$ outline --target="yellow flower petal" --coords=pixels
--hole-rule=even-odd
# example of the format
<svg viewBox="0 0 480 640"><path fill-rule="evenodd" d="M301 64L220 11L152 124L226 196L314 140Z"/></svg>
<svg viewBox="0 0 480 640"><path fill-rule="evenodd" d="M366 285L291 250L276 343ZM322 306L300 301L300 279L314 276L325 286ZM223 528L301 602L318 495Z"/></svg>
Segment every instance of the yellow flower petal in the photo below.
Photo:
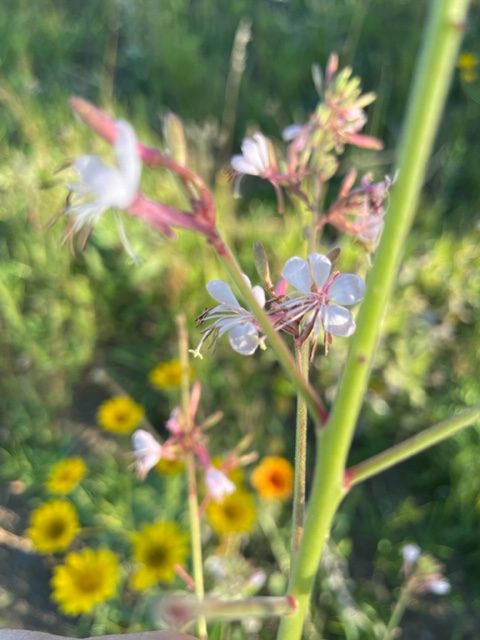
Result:
<svg viewBox="0 0 480 640"><path fill-rule="evenodd" d="M97 414L97 421L105 430L118 434L130 434L139 424L144 416L144 408L127 396L117 396L106 401L100 405Z"/></svg>
<svg viewBox="0 0 480 640"><path fill-rule="evenodd" d="M53 589L52 598L66 615L76 615L90 612L94 606L112 597L116 592L119 579L119 563L116 555L108 549L95 550L87 548L79 552L70 553L66 556L64 564L55 567L51 583Z"/></svg>
<svg viewBox="0 0 480 640"><path fill-rule="evenodd" d="M86 473L86 466L84 460L79 457L71 457L60 461L55 465L51 469L45 484L47 491L58 494L67 494L73 490L83 478Z"/></svg>
<svg viewBox="0 0 480 640"><path fill-rule="evenodd" d="M58 499L45 502L32 512L30 519L30 526L25 533L31 540L35 549L43 553L54 553L58 551L63 551L68 548L78 532L80 528L77 514L75 509L71 503L62 499Z"/></svg>

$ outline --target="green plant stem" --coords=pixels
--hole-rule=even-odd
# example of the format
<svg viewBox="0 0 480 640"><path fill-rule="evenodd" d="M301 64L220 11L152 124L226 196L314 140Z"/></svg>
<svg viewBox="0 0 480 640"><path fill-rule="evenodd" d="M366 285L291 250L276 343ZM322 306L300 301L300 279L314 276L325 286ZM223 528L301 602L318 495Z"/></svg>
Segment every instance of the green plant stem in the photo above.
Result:
<svg viewBox="0 0 480 640"><path fill-rule="evenodd" d="M322 426L328 418L328 413L322 401L296 366L295 360L281 336L276 332L270 320L255 298L250 288L243 278L242 272L232 252L226 243L222 239L222 251L217 253L241 293L263 332L268 339L269 344L274 351L280 363L298 391L303 397L317 426Z"/></svg>
<svg viewBox="0 0 480 640"><path fill-rule="evenodd" d="M306 484L307 442L307 427L308 417L307 406L304 397L297 391L296 426L295 454L292 526L292 542L291 546L292 554L292 558L294 558L298 550L303 533L305 506ZM306 341L301 348L296 346L296 357L298 369L303 376L308 380L309 353L310 341Z"/></svg>
<svg viewBox="0 0 480 640"><path fill-rule="evenodd" d="M458 431L472 425L480 419L480 405L466 410L455 416L445 420L378 454L346 470L345 475L345 484L347 489L390 468L453 435Z"/></svg>
<svg viewBox="0 0 480 640"><path fill-rule="evenodd" d="M204 584L200 517L196 473L196 463L192 453L186 456L186 467L188 494L189 523L192 555L193 574L196 597L201 601L205 597ZM188 336L184 315L179 315L176 320L178 329L179 353L182 371L181 382L182 413L185 429L190 432L194 427L191 420L190 403L190 394ZM199 616L197 622L197 630L200 640L206 640L208 637L207 624L204 616Z"/></svg>
<svg viewBox="0 0 480 640"><path fill-rule="evenodd" d="M390 640L394 637L393 633L401 620L409 603L410 593L410 581L408 581L402 588L385 630L383 640Z"/></svg>
<svg viewBox="0 0 480 640"><path fill-rule="evenodd" d="M468 6L468 0L438 0L431 4L431 12L422 53L416 73L400 147L397 182L394 188L382 238L367 284L367 292L359 313L357 329L352 340L347 361L327 427L319 433L317 454L312 491L307 511L303 538L290 581L290 593L297 599L299 606L296 614L282 620L277 638L281 640L299 640L323 546L329 534L333 518L344 494L344 478L345 464L364 395L383 316L393 287L406 236L410 228L418 199L456 58Z"/></svg>

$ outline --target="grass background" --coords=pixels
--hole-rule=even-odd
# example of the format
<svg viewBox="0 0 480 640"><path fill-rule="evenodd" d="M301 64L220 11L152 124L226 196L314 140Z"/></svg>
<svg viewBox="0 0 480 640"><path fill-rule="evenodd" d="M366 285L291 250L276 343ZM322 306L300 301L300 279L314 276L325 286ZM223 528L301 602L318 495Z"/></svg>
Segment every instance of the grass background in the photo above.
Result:
<svg viewBox="0 0 480 640"><path fill-rule="evenodd" d="M92 469L87 484L74 498L86 524L102 513L100 539L111 544L116 530L156 517L183 517L182 487L157 477L140 486L125 469L128 443L101 434L95 424L95 410L109 390L94 383L91 372L101 366L142 404L159 430L176 400L174 393L160 394L149 387L146 376L155 363L176 356L175 314L180 307L188 317L193 345L200 338L193 320L209 302L203 285L223 273L203 241L185 232L172 244L131 220L127 224L131 241L144 260L134 268L119 244L111 216L102 218L84 254L71 255L60 243L61 226L48 227L48 221L61 207L66 194L56 169L66 160L88 151L104 153L106 147L70 114L67 97L77 93L132 121L141 139L161 145L161 116L171 109L185 121L192 165L215 186L221 227L239 252L245 271L253 277L252 240L263 240L277 274L285 258L301 249L298 217L293 210L279 218L270 189L248 181L241 201L233 201L223 159L238 148L244 133L258 127L278 140L282 127L306 117L317 99L310 75L311 66L335 50L379 97L369 111L368 133L385 139L385 151L378 155L355 153L346 158L342 170L353 163L379 177L391 170L428 3L412 1L231 0L228 4L207 0L124 1L23 0L3 2L0 15L0 460L2 528L22 536L30 509L42 499L42 484L50 466L65 454L85 453ZM451 414L457 408L480 402L479 369L480 252L479 119L480 83L465 84L455 77L416 221L390 309L352 453L354 463ZM335 522L331 562L368 623L350 622L329 565L319 574L315 620L318 638L372 638L378 620L386 620L399 583L399 546L413 540L443 561L454 589L448 599L423 599L407 617L404 638L478 638L480 597L480 441L477 429L472 429L351 492ZM259 452L292 455L294 394L269 353L242 359L221 342L215 353L193 364L204 387L204 415L220 408L225 412L224 427L214 435L218 453L249 432ZM0 623L76 633L113 631L147 623L142 603L116 604L90 618L67 622L48 603L48 576L53 561L30 554L4 540L0 547L3 581L0 593ZM234 123L222 123L233 39L241 19L252 25ZM338 340L328 359L316 359L313 378L331 401L346 347ZM271 570L270 592L283 587L271 550L271 537L258 530L244 554ZM182 202L178 186L167 174L145 171L142 183L145 191L175 205ZM366 263L351 241L331 234L325 236L323 249L340 244L343 250L342 268ZM479 52L473 26L479 15L479 3L474 1L463 49ZM277 513L277 533L286 540L288 521ZM12 561L17 576L10 580Z"/></svg>

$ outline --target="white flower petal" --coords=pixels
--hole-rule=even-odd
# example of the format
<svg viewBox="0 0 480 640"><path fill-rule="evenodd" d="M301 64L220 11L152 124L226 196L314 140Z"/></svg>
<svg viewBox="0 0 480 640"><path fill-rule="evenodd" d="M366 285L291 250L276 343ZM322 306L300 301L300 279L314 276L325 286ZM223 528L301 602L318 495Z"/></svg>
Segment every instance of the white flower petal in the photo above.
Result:
<svg viewBox="0 0 480 640"><path fill-rule="evenodd" d="M410 543L403 546L401 551L404 562L408 565L412 565L416 563L421 554L421 549L418 545Z"/></svg>
<svg viewBox="0 0 480 640"><path fill-rule="evenodd" d="M214 501L222 501L224 497L234 492L236 487L234 483L221 471L212 466L205 471L205 482L209 494Z"/></svg>
<svg viewBox="0 0 480 640"><path fill-rule="evenodd" d="M253 135L253 138L257 145L258 155L259 156L262 168L262 171L264 171L268 168L270 163L268 142L265 136L259 132L258 132Z"/></svg>
<svg viewBox="0 0 480 640"><path fill-rule="evenodd" d="M249 162L241 155L234 155L231 160L231 164L234 170L241 174L258 175L258 170Z"/></svg>
<svg viewBox="0 0 480 640"><path fill-rule="evenodd" d="M136 459L136 467L137 475L142 479L147 475L148 471L154 467L160 459L162 454L162 447L152 435L147 430L139 429L132 434L133 453Z"/></svg>
<svg viewBox="0 0 480 640"><path fill-rule="evenodd" d="M354 274L340 274L334 281L330 287L328 295L329 299L339 304L353 305L363 299L365 292L365 284L362 278Z"/></svg>
<svg viewBox="0 0 480 640"><path fill-rule="evenodd" d="M229 336L229 341L232 348L238 353L242 355L251 355L255 352L259 345L258 331L252 323L248 322L243 322L245 323L239 324L230 331Z"/></svg>
<svg viewBox="0 0 480 640"><path fill-rule="evenodd" d="M438 578L428 583L428 590L432 593L438 595L445 595L450 592L451 588L450 582L444 578Z"/></svg>
<svg viewBox="0 0 480 640"><path fill-rule="evenodd" d="M261 308L264 308L266 300L265 292L261 286L257 285L252 288L252 293L254 296L257 302Z"/></svg>
<svg viewBox="0 0 480 640"><path fill-rule="evenodd" d="M309 255L308 260L312 273L313 279L317 287L320 289L324 286L328 279L332 267L331 262L327 257L321 254L317 253L313 253Z"/></svg>
<svg viewBox="0 0 480 640"><path fill-rule="evenodd" d="M264 171L264 166L262 158L260 149L256 142L252 139L246 138L242 144L242 152L245 159L249 164L255 171L256 175L260 175Z"/></svg>
<svg viewBox="0 0 480 640"><path fill-rule="evenodd" d="M347 337L353 334L356 328L354 320L350 311L341 306L333 305L329 305L324 308L322 315L322 321L325 331L330 333L336 336Z"/></svg>
<svg viewBox="0 0 480 640"><path fill-rule="evenodd" d="M241 308L231 288L228 284L221 280L211 280L206 286L207 289L210 295L219 302L233 308Z"/></svg>
<svg viewBox="0 0 480 640"><path fill-rule="evenodd" d="M132 126L127 122L123 120L116 121L117 133L117 138L115 142L115 148L118 166L123 179L124 185L130 202L123 206L128 206L137 194L139 187L141 172L141 160L138 151L138 144L135 132Z"/></svg>
<svg viewBox="0 0 480 640"><path fill-rule="evenodd" d="M293 140L301 130L304 126L296 124L292 124L288 126L282 131L282 137L284 141L289 142Z"/></svg>
<svg viewBox="0 0 480 640"><path fill-rule="evenodd" d="M286 263L283 269L282 274L289 284L302 293L309 293L311 289L311 279L308 264L305 260L299 257L291 257Z"/></svg>

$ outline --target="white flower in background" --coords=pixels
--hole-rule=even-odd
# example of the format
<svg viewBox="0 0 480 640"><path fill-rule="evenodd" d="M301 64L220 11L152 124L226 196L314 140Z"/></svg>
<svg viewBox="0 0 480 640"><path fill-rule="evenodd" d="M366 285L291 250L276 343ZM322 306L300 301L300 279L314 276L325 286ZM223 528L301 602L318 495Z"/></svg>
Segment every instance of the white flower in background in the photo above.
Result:
<svg viewBox="0 0 480 640"><path fill-rule="evenodd" d="M137 475L140 479L144 479L150 470L158 463L162 456L163 447L147 430L139 429L132 434L132 438L133 454L136 460L135 465Z"/></svg>
<svg viewBox="0 0 480 640"><path fill-rule="evenodd" d="M262 134L258 132L250 138L245 138L241 146L242 154L233 156L231 160L231 164L234 170L240 174L247 174L257 176L263 176L271 166L270 158L269 145L267 138Z"/></svg>
<svg viewBox="0 0 480 640"><path fill-rule="evenodd" d="M206 330L201 341L194 353L198 356L201 347L206 338L216 332L216 337L220 337L227 333L231 347L238 353L242 355L252 355L263 342L263 338L259 337L259 331L254 316L240 305L229 285L221 280L212 280L207 285L207 289L211 296L221 304L207 310L199 319L199 322L214 321ZM265 304L265 291L259 286L251 287L251 283L247 276L243 275L258 303L263 308Z"/></svg>
<svg viewBox="0 0 480 640"><path fill-rule="evenodd" d="M436 577L438 578L433 579L428 583L427 588L428 591L436 595L444 595L448 594L451 590L451 586L449 581L445 578L441 577Z"/></svg>
<svg viewBox="0 0 480 640"><path fill-rule="evenodd" d="M285 142L290 142L295 139L298 134L305 128L305 125L292 124L284 128L282 132L282 137Z"/></svg>
<svg viewBox="0 0 480 640"><path fill-rule="evenodd" d="M128 122L121 120L116 121L117 135L115 143L115 150L117 167L106 166L97 155L83 155L74 162L73 167L79 175L79 181L68 184L70 191L75 195L71 203L66 206L65 213L74 218L73 229L74 233L86 226L93 226L108 208L128 209L138 194L141 172L141 161L137 148L137 139L133 128ZM130 255L132 251L126 238L124 230L119 218L117 218L121 240Z"/></svg>
<svg viewBox="0 0 480 640"><path fill-rule="evenodd" d="M403 546L401 551L404 563L404 570L408 571L415 565L419 558L421 554L421 548L415 544L411 543Z"/></svg>
<svg viewBox="0 0 480 640"><path fill-rule="evenodd" d="M228 495L229 495L235 491L235 484L220 470L210 465L205 472L205 482L209 496L216 502L220 502Z"/></svg>
<svg viewBox="0 0 480 640"><path fill-rule="evenodd" d="M354 333L356 326L351 312L342 305L350 306L357 303L363 298L365 289L364 280L355 274L331 274L332 264L328 257L318 253L311 253L306 260L299 257L292 257L286 263L282 272L282 276L293 288L287 299L279 305L278 310L286 312L286 317L282 324L285 325L305 318L308 322L312 322L314 331L317 335L322 325L325 332L337 336L348 337Z"/></svg>

